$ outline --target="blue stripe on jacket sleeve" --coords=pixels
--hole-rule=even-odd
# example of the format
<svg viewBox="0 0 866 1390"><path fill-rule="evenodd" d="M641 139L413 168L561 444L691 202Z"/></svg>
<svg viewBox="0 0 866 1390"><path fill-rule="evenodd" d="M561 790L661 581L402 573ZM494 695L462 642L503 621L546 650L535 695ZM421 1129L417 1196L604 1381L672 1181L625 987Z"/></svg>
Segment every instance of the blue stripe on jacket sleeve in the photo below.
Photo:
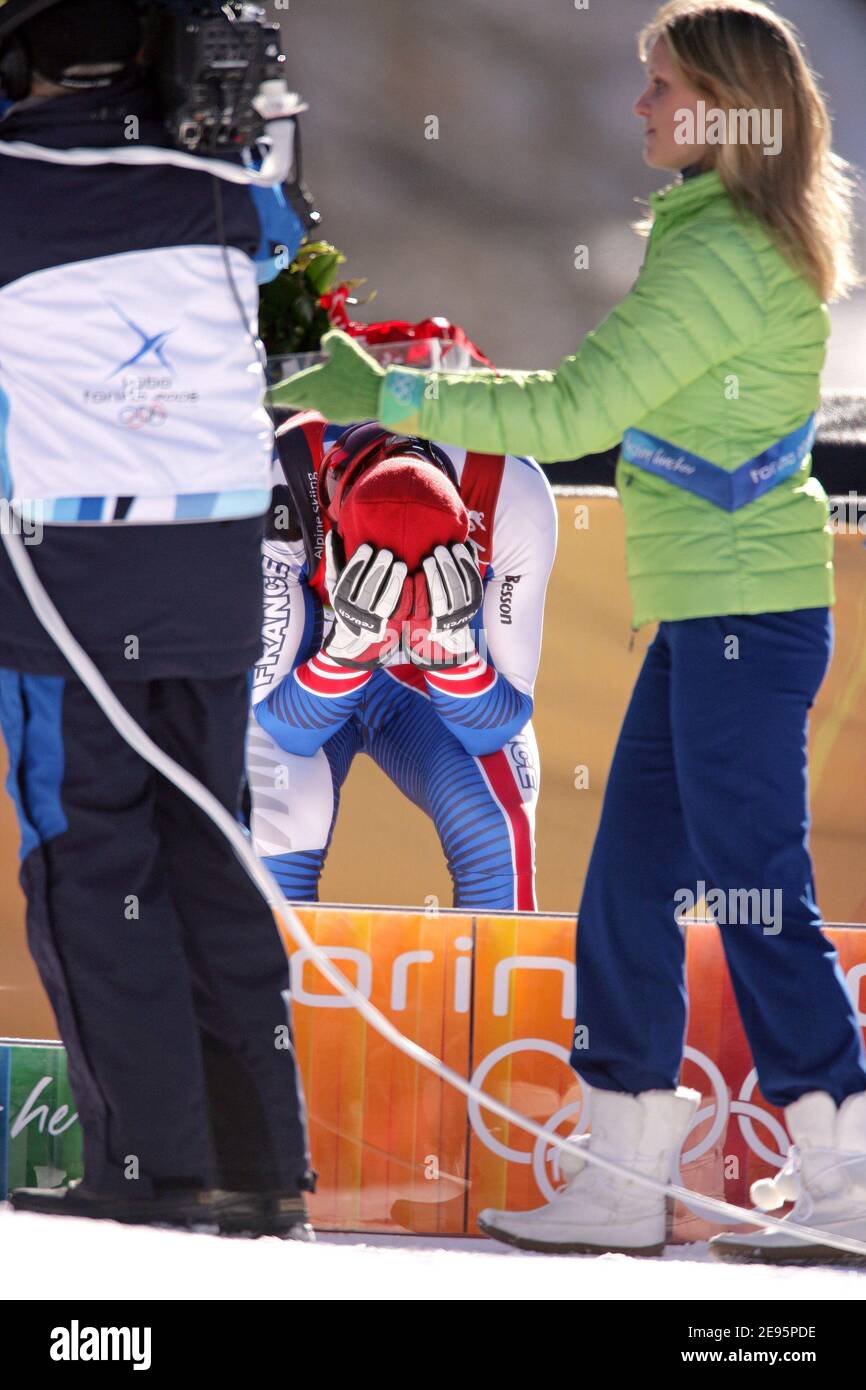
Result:
<svg viewBox="0 0 866 1390"><path fill-rule="evenodd" d="M6 786L16 810L21 836L21 859L25 858L36 848L66 830L67 824L61 800L61 788L65 763L62 733L62 705L65 682L63 677L31 676L4 669L0 671L0 724L7 747L9 768Z"/></svg>
<svg viewBox="0 0 866 1390"><path fill-rule="evenodd" d="M276 278L292 261L303 239L304 229L300 219L288 203L283 188L277 185L269 188L250 187L250 192L258 215L261 234L260 242L254 258L257 266L257 277L260 284L267 283Z"/></svg>

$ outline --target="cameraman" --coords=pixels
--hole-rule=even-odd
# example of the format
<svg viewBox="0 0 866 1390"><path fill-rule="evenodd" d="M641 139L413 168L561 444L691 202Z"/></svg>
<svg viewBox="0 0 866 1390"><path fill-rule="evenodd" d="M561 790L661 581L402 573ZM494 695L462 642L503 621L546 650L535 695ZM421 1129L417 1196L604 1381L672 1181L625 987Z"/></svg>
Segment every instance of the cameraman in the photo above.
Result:
<svg viewBox="0 0 866 1390"><path fill-rule="evenodd" d="M249 189L168 165L72 167L0 152L0 466L8 519L22 514L45 524L30 557L61 614L135 720L234 813L241 804L250 669L259 655L262 514L269 499L271 425L262 407L263 376L254 337L243 322L256 323L258 220ZM210 822L120 739L31 612L4 552L0 550L0 715L22 838L22 875L30 948L57 1016L84 1136L84 1180L67 1188L17 1192L17 1209L311 1238L302 1194L312 1186L300 1090L288 1018L289 968L271 914ZM144 35L134 0L65 0L52 6L12 1L0 13L0 72L13 104L0 124L0 140L64 149L168 144L157 98L138 59Z"/></svg>

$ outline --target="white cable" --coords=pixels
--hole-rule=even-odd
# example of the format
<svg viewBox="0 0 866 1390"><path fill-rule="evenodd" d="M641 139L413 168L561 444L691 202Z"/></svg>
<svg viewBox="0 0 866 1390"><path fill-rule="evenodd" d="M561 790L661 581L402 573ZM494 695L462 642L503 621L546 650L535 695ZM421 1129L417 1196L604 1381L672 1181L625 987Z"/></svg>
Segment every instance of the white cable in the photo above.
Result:
<svg viewBox="0 0 866 1390"><path fill-rule="evenodd" d="M271 909L280 916L292 937L335 989L351 1002L372 1028L406 1055L481 1106L546 1143L573 1155L574 1145L488 1095L402 1033L342 974L311 938L268 869L257 857L248 837L234 817L196 778L158 747L129 714L70 631L38 577L20 536L3 526L2 541L34 613L121 737L150 764L204 811L229 842L239 860ZM604 1170L652 1192L674 1197L687 1207L751 1225L774 1228L812 1244L817 1244L866 1257L866 1244L747 1209L713 1198L699 1195L672 1183L662 1183L613 1163L584 1147L580 1157Z"/></svg>

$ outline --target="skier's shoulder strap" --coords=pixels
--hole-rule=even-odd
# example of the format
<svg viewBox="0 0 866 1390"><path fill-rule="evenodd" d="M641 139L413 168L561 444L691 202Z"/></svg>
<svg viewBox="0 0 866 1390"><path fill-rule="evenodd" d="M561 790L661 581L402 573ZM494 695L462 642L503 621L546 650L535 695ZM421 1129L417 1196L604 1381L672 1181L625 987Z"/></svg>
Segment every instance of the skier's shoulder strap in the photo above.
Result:
<svg viewBox="0 0 866 1390"><path fill-rule="evenodd" d="M289 524L293 532L304 541L308 575L313 576L321 566L324 550L324 522L318 496L318 472L325 449L324 437L327 421L315 411L296 413L277 427L275 439L277 455L285 484L284 504L289 508ZM278 506L281 500L279 495L276 499Z"/></svg>
<svg viewBox="0 0 866 1390"><path fill-rule="evenodd" d="M482 567L482 573L493 564L494 523L505 466L505 456L467 451L460 481L460 494L470 516L470 536L477 546Z"/></svg>

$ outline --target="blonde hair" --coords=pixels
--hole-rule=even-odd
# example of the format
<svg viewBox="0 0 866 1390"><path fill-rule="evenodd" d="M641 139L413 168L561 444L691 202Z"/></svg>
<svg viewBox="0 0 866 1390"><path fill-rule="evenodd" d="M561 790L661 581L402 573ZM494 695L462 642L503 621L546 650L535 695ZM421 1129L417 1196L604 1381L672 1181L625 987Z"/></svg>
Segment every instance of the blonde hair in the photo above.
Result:
<svg viewBox="0 0 866 1390"><path fill-rule="evenodd" d="M849 164L833 152L831 122L825 101L792 24L757 0L668 0L639 35L639 53L644 62L657 39L663 36L682 78L720 110L768 109L781 111L782 144L778 156L765 156L759 143L724 143L717 146L714 166L736 207L752 213L771 235L788 261L805 275L825 301L843 297L861 281L853 263L852 242L854 184Z"/></svg>

